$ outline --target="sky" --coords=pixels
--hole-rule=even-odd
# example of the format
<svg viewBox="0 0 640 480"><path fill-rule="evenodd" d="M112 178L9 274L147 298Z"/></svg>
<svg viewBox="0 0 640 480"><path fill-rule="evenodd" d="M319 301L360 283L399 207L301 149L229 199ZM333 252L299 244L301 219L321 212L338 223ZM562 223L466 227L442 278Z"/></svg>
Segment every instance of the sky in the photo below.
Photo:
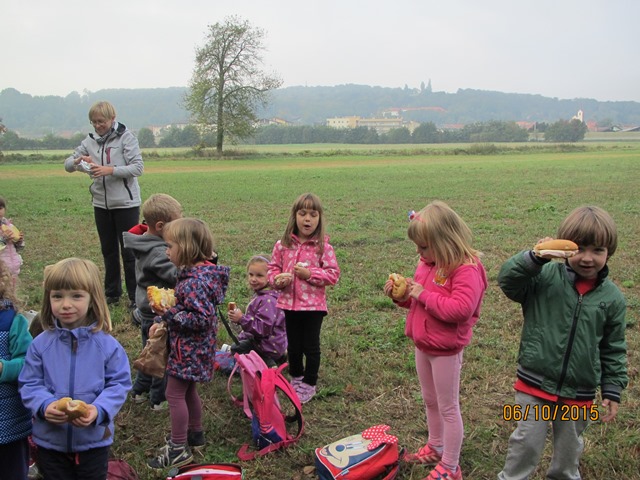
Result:
<svg viewBox="0 0 640 480"><path fill-rule="evenodd" d="M58 95L111 88L132 88L187 87L192 74L196 48L203 46L209 27L233 15L249 21L252 26L264 30L263 70L279 75L285 86L328 86L352 84L415 89L430 81L434 92L454 93L460 88L531 94L562 99L590 98L602 101L640 101L640 53L638 49L639 0L538 0L530 3L517 0L238 0L129 0L125 2L90 2L75 0L0 0L0 92L8 87L33 96Z"/></svg>

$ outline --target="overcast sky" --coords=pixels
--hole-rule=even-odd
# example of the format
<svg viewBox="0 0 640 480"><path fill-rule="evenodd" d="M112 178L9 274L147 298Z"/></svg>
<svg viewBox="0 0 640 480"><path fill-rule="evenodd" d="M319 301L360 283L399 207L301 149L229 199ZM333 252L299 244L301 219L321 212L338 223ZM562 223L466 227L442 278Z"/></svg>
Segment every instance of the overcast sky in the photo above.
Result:
<svg viewBox="0 0 640 480"><path fill-rule="evenodd" d="M224 20L227 16L238 15L266 32L264 69L279 74L285 86L328 86L346 84L415 88L431 80L433 90L453 93L462 88L536 94L564 99L585 98L640 101L639 0L539 0L531 2L516 0L267 0L137 0L102 2L71 0L0 0L0 90L10 87L32 95L58 95L109 88L143 88L187 86L194 66L195 48L204 44L208 26Z"/></svg>

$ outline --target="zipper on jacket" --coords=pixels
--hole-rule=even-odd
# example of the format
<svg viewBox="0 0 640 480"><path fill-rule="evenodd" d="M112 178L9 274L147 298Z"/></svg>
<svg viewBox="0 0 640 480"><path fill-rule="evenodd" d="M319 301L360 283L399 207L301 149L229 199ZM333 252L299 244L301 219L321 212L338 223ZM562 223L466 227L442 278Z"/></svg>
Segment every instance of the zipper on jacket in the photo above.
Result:
<svg viewBox="0 0 640 480"><path fill-rule="evenodd" d="M106 185L106 176L103 176L102 179L104 195L104 199L105 209L108 210L107 188ZM108 141L108 137L100 147L101 155L101 165L104 166L104 155L106 143Z"/></svg>
<svg viewBox="0 0 640 480"><path fill-rule="evenodd" d="M70 333L71 337L70 365L69 386L69 396L74 399L74 382L76 370L76 363L78 342L76 337ZM73 426L69 423L67 423L67 451L72 452L73 450Z"/></svg>
<svg viewBox="0 0 640 480"><path fill-rule="evenodd" d="M557 385L556 390L556 394L559 395L562 386L567 373L568 365L572 350L579 316L583 299L583 295L579 293L578 301L574 312L571 330L569 336L567 349L564 356L562 367L559 379Z"/></svg>

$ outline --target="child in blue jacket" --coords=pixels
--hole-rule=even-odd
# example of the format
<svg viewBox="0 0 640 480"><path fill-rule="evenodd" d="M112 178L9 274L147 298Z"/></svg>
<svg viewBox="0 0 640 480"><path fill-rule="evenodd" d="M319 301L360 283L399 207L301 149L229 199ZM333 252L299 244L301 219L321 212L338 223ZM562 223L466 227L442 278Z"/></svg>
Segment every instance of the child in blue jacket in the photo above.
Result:
<svg viewBox="0 0 640 480"><path fill-rule="evenodd" d="M22 404L18 388L18 376L23 366L26 353L32 339L28 331L28 323L25 317L17 312L17 300L14 293L14 284L11 272L7 266L0 260L0 438L1 478L26 478L29 464L29 454L28 437L31 432L31 414Z"/></svg>
<svg viewBox="0 0 640 480"><path fill-rule="evenodd" d="M129 362L124 349L111 334L111 321L97 266L91 261L75 258L68 258L44 269L44 298L41 315L44 331L34 339L27 352L24 368L19 376L20 392L25 405L33 415L33 439L38 447L37 464L46 479L81 478L87 480L106 480L110 446L113 442L115 429L114 419L125 401L131 386ZM89 410L83 417L70 420L66 413L57 409L56 400L67 397L86 402Z"/></svg>

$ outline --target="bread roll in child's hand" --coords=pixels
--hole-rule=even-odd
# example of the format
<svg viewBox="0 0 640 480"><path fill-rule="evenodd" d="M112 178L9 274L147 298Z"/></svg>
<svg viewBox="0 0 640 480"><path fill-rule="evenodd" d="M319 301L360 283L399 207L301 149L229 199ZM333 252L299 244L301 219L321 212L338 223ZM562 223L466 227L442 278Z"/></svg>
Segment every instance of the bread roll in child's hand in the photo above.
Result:
<svg viewBox="0 0 640 480"><path fill-rule="evenodd" d="M20 231L12 224L1 224L1 228L3 236L7 238L11 238L12 241L16 242L19 240L20 236Z"/></svg>
<svg viewBox="0 0 640 480"><path fill-rule="evenodd" d="M84 401L80 400L74 400L70 397L64 397L54 402L56 409L67 414L68 420L71 421L75 419L87 416L89 412L88 405Z"/></svg>
<svg viewBox="0 0 640 480"><path fill-rule="evenodd" d="M579 250L578 245L572 241L561 239L546 239L540 242L533 247L533 251L536 256L547 258L568 258L575 255Z"/></svg>
<svg viewBox="0 0 640 480"><path fill-rule="evenodd" d="M391 293L392 298L395 300L400 300L404 299L407 289L407 283L406 279L402 275L395 273L391 273L389 276L389 280L393 281L393 287Z"/></svg>
<svg viewBox="0 0 640 480"><path fill-rule="evenodd" d="M176 300L173 289L159 288L155 286L149 286L147 289L147 295L151 308L157 313L164 313L167 309L176 305Z"/></svg>
<svg viewBox="0 0 640 480"><path fill-rule="evenodd" d="M291 281L293 278L293 274L284 272L275 276L274 279L275 285L278 287L284 287L288 285Z"/></svg>

